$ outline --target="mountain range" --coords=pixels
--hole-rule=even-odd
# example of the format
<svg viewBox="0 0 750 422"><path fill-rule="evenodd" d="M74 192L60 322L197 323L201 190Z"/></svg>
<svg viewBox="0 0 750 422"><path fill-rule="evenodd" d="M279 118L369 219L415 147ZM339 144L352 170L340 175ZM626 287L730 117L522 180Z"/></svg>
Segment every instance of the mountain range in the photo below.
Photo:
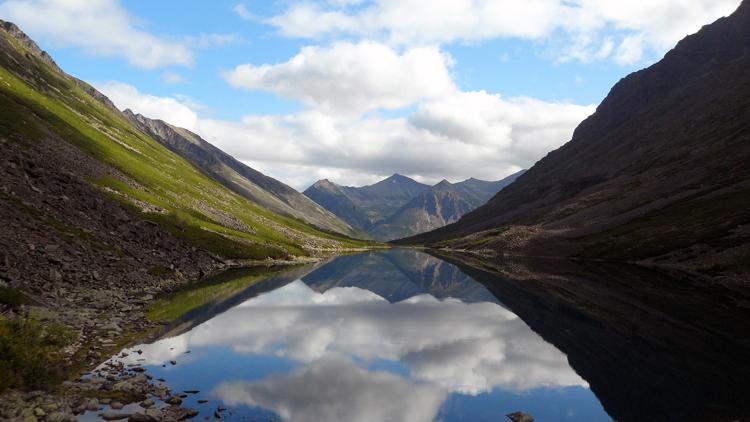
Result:
<svg viewBox="0 0 750 422"><path fill-rule="evenodd" d="M509 187L501 191L485 205L463 216L457 223L402 241L408 243L509 254L559 256L637 261L677 266L722 275L746 274L750 267L750 71L750 2L744 1L735 13L702 28L698 33L686 37L658 63L625 77L615 85L593 115L579 125L568 143L544 157Z"/></svg>
<svg viewBox="0 0 750 422"><path fill-rule="evenodd" d="M395 174L372 185L361 187L340 186L326 179L317 182L304 191L305 195L354 227L366 232L372 237L382 240L391 240L429 231L456 221L464 214L480 206L524 172L520 171L499 181L491 182L472 178L455 184L444 180L434 186L423 184L405 176Z"/></svg>

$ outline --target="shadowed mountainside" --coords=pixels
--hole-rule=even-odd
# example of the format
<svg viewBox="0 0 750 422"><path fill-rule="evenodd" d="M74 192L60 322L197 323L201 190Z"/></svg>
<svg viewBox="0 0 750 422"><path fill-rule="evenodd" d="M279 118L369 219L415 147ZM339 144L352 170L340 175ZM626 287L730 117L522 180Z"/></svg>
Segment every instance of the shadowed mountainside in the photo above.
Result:
<svg viewBox="0 0 750 422"><path fill-rule="evenodd" d="M571 256L625 260L646 260L731 275L746 274L750 271L750 119L750 12L750 1L745 0L733 15L721 19L683 40L659 62L648 68L632 74L617 83L595 113L579 125L570 142L549 154L485 205L466 215L456 223L401 242L478 250L492 250L510 254Z"/></svg>

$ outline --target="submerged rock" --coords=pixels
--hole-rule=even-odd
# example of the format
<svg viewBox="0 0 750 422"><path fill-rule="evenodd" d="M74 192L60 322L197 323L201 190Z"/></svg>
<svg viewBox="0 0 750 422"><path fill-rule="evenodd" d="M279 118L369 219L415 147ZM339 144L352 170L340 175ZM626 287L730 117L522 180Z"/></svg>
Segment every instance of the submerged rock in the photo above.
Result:
<svg viewBox="0 0 750 422"><path fill-rule="evenodd" d="M172 405L179 405L182 403L182 399L176 396L173 396L164 401L166 402L165 403Z"/></svg>
<svg viewBox="0 0 750 422"><path fill-rule="evenodd" d="M524 412L515 412L505 415L513 422L534 422L534 418L530 415Z"/></svg>

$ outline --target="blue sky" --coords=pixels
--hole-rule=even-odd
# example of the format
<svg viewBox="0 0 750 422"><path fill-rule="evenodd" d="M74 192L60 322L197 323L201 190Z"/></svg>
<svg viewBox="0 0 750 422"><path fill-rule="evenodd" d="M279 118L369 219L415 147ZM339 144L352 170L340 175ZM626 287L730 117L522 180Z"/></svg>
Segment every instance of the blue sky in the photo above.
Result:
<svg viewBox="0 0 750 422"><path fill-rule="evenodd" d="M367 184L397 171L426 182L472 178L497 179L530 165L569 139L575 126L592 111L619 79L658 60L677 40L737 8L739 0L666 0L633 4L612 0L436 0L429 3L415 0L228 1L0 0L0 19L16 22L69 73L95 84L119 106L193 130L239 159L301 190L323 176L343 184Z"/></svg>

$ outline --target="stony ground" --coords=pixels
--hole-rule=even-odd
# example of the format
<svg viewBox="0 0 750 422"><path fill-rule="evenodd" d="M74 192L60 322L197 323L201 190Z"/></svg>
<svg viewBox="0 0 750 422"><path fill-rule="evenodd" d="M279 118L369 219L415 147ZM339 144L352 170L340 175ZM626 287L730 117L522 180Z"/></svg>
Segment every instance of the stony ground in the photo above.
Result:
<svg viewBox="0 0 750 422"><path fill-rule="evenodd" d="M14 391L4 395L0 403L0 419L4 420L25 422L48 421L52 422L75 421L78 416L91 412L105 420L127 420L135 422L164 421L177 421L192 418L198 414L198 410L181 406L182 399L187 397L188 392L173 392L162 382L153 380L140 365L126 365L116 359L111 359L91 373L83 373L81 377L65 383L64 393L56 395L39 391L27 392ZM139 406L130 406L126 406L137 402ZM194 395L199 392L189 392Z"/></svg>
<svg viewBox="0 0 750 422"><path fill-rule="evenodd" d="M156 296L236 264L194 247L140 217L137 212L122 205L91 185L88 181L100 177L122 177L117 172L86 156L66 142L61 142L50 135L50 139L22 145L15 141L0 140L0 150L4 163L0 168L0 286L21 290L26 304L17 310L0 304L0 314L7 318L29 317L42 322L62 324L72 332L75 340L64 352L65 360L59 364L68 367L94 367L137 336L153 330L156 325L145 317L146 307ZM0 420L49 421L70 420L85 407L96 407L83 399L97 396L99 392L121 391L143 399L150 395L170 397L167 389L150 383L147 376L131 368L114 367L69 383L54 394L38 392L6 392L0 396ZM163 410L150 410L142 416L131 416L136 420L175 420L192 415L190 410L168 407Z"/></svg>

